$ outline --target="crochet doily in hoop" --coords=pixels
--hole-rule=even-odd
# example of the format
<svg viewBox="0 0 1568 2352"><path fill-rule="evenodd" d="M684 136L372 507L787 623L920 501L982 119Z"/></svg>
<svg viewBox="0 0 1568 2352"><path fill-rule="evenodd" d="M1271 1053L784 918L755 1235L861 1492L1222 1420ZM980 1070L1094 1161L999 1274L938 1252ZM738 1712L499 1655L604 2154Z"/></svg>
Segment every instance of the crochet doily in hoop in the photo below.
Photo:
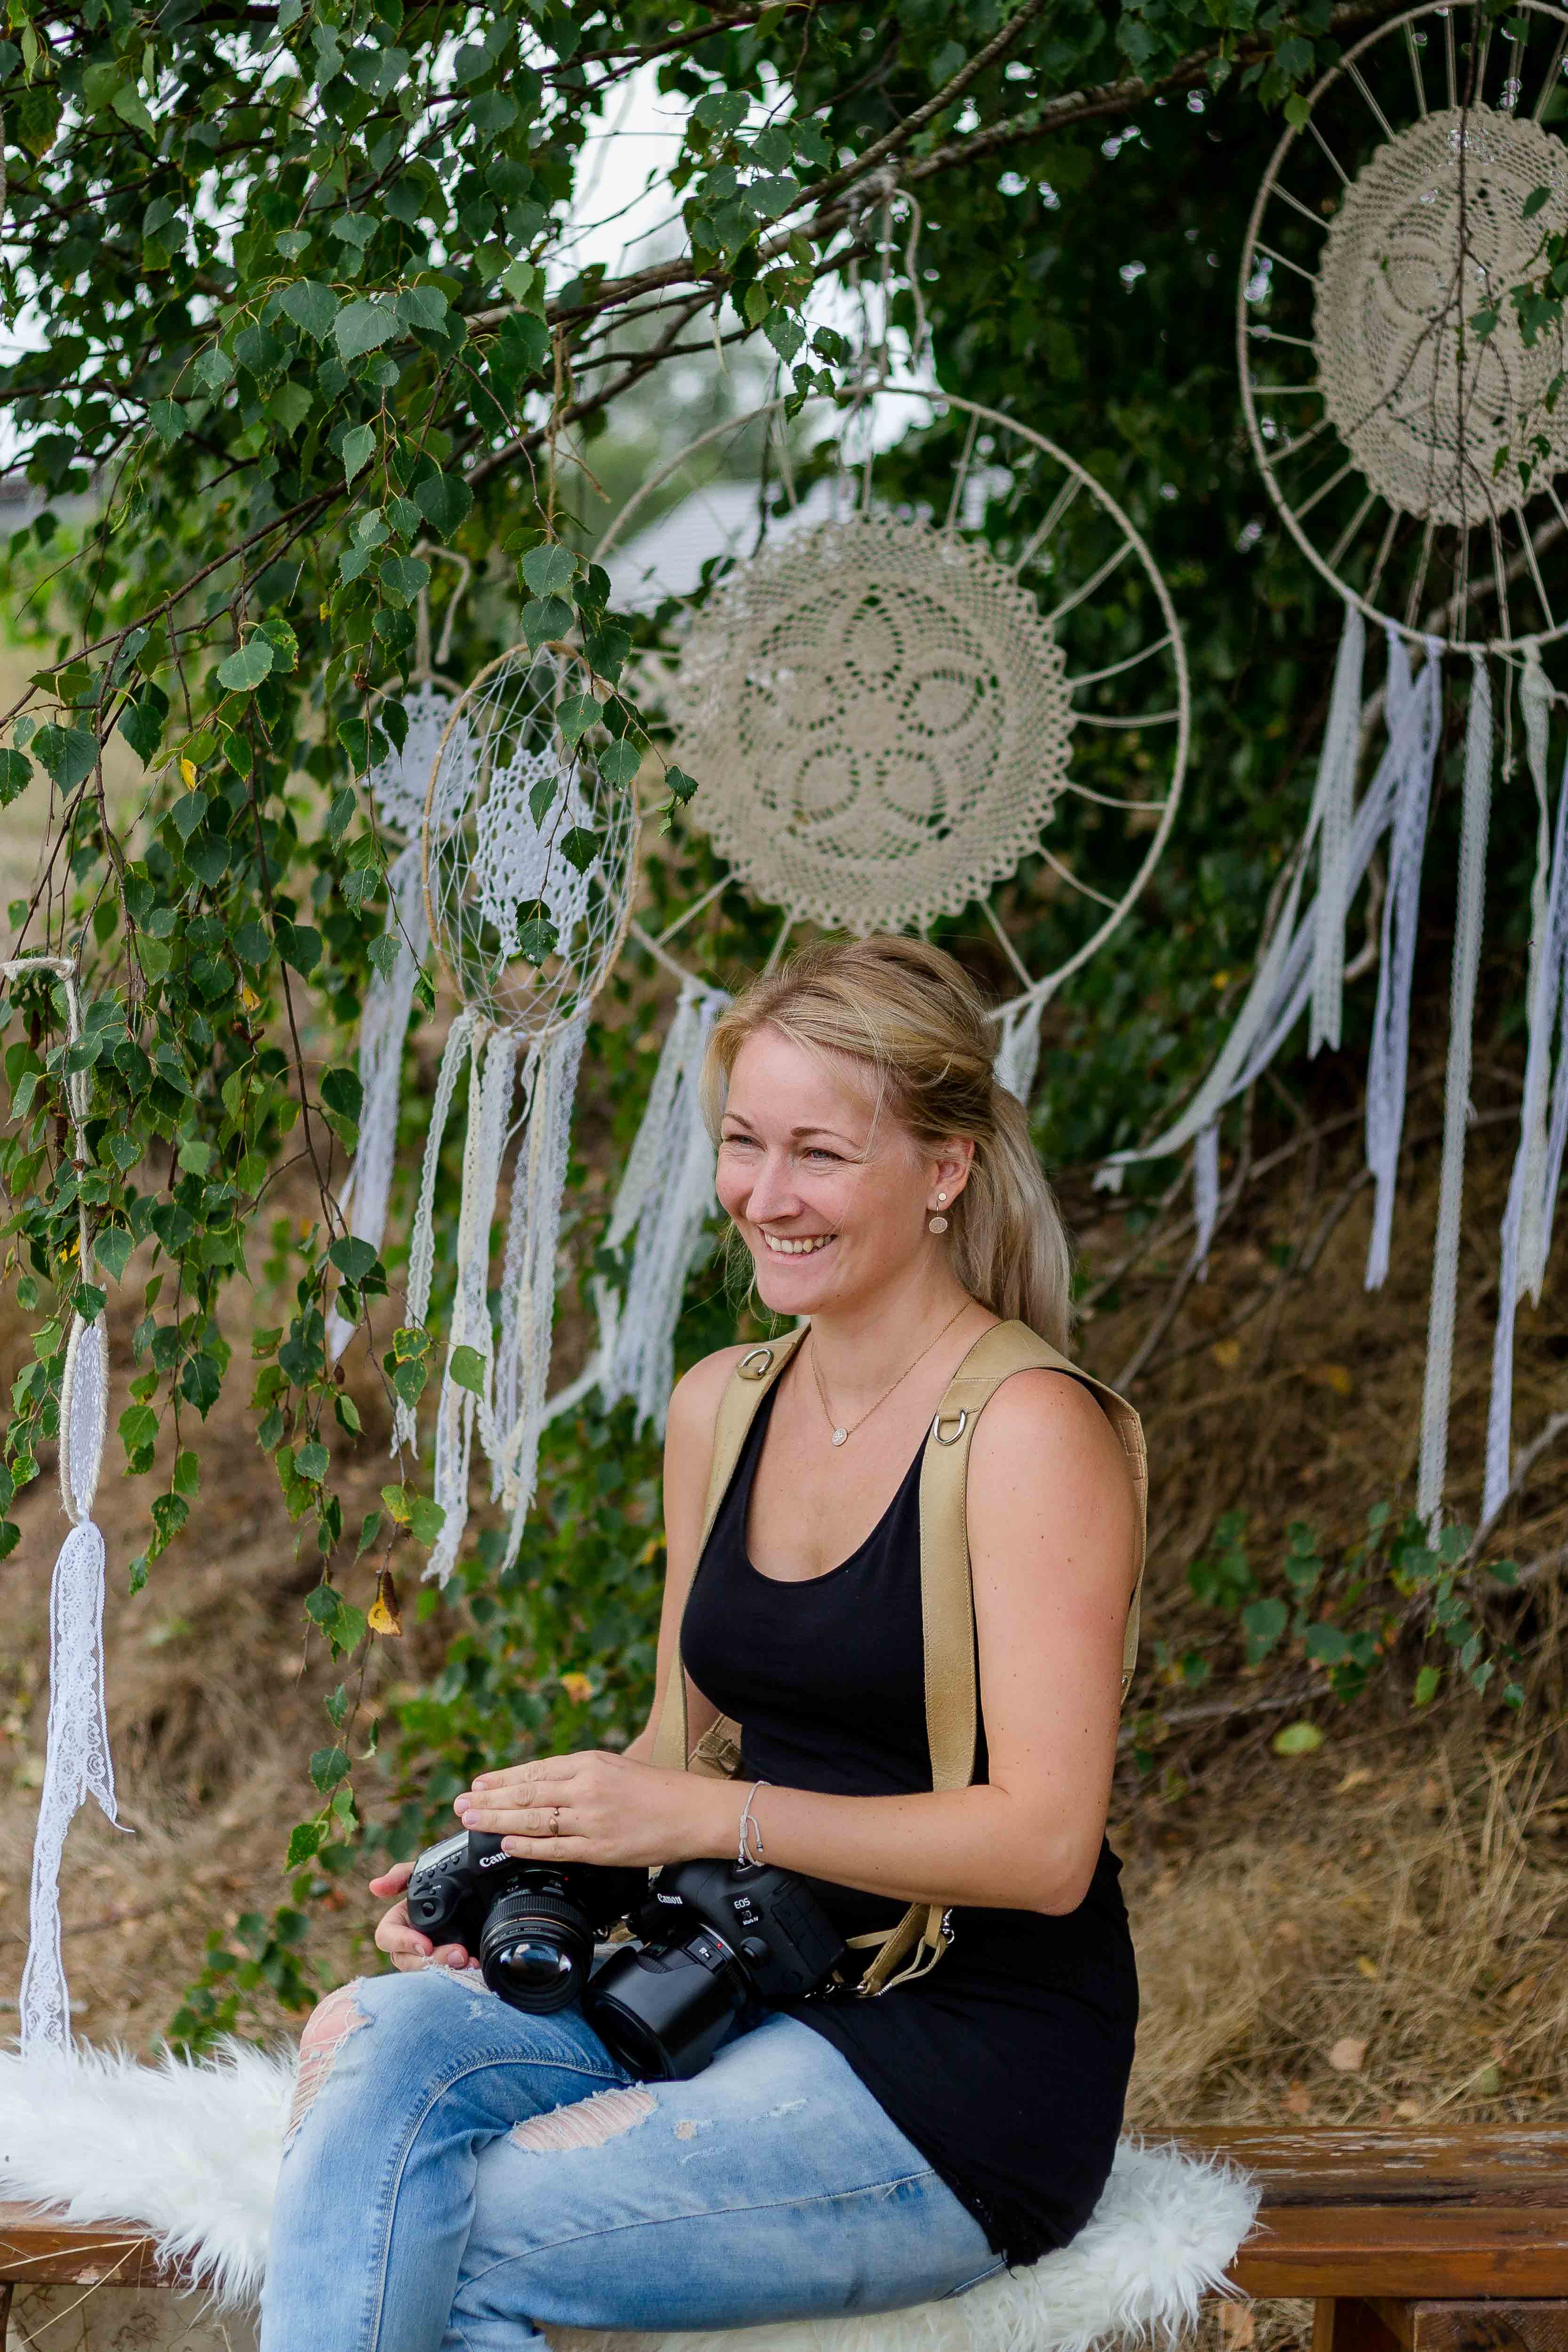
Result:
<svg viewBox="0 0 1568 2352"><path fill-rule="evenodd" d="M1128 516L1082 467L1032 428L977 403L878 381L855 404L813 401L793 423L777 402L701 435L640 486L600 544L616 603L658 613L655 649L643 656L638 698L670 720L676 760L699 783L689 818L725 863L725 873L655 936L633 920L630 936L685 979L666 946L733 878L793 923L854 930L919 928L972 907L994 929L1019 988L997 1013L1005 1034L1033 1033L1041 1005L1125 920L1170 835L1184 772L1190 713L1184 653L1168 588ZM1047 971L1026 969L989 895L1026 859L1037 859L1030 889L1053 906L1056 961ZM762 478L737 482L730 444L765 445Z"/></svg>
<svg viewBox="0 0 1568 2352"><path fill-rule="evenodd" d="M1282 520L1320 572L1368 619L1466 653L1548 641L1568 627L1568 514L1560 488L1568 462L1564 335L1549 321L1527 342L1514 294L1544 282L1549 239L1568 232L1568 156L1551 120L1563 86L1568 14L1555 0L1526 0L1496 21L1475 0L1427 1L1360 39L1309 95L1306 120L1283 136L1257 192L1237 286L1238 363L1253 453Z"/></svg>
<svg viewBox="0 0 1568 2352"><path fill-rule="evenodd" d="M1067 769L1073 714L1064 657L1032 596L983 547L943 532L923 519L875 509L822 522L770 545L726 581L700 611L685 643L670 703L681 765L718 782L705 813L712 843L759 896L800 919L862 933L923 923L938 913L955 913L1016 866L1047 824Z"/></svg>
<svg viewBox="0 0 1568 2352"><path fill-rule="evenodd" d="M1530 491L1517 467L1494 465L1500 449L1529 449L1540 472L1556 474L1568 463L1568 400L1549 398L1562 366L1561 337L1542 334L1528 348L1509 290L1526 278L1544 235L1568 229L1568 168L1561 142L1535 124L1485 106L1437 110L1381 147L1352 182L1329 227L1319 278L1314 341L1325 405L1360 470L1391 505L1453 525L1522 507ZM1485 304L1496 310L1497 325L1484 341L1469 321ZM1546 203L1526 220L1526 202L1538 188L1549 191Z"/></svg>
<svg viewBox="0 0 1568 2352"><path fill-rule="evenodd" d="M425 892L430 929L466 1003L496 1025L538 1041L574 1019L597 992L624 940L635 874L637 813L631 794L603 784L594 756L604 731L592 718L584 732L563 733L562 721L594 703L592 675L579 656L549 645L534 654L518 647L482 670L451 715L429 777L423 829ZM541 942L530 926L548 922L555 943L540 962L528 951Z"/></svg>

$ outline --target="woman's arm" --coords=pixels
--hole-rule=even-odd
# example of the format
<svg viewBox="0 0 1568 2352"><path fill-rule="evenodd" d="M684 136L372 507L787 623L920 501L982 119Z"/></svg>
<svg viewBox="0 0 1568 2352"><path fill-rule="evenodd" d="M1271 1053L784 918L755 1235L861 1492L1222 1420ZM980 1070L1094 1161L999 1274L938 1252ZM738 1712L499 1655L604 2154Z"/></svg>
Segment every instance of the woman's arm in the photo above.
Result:
<svg viewBox="0 0 1568 2352"><path fill-rule="evenodd" d="M654 1701L645 1727L622 1752L632 1759L651 1762L656 1731L677 1648L682 1614L695 1571L720 1402L734 1365L747 1350L738 1345L717 1352L694 1365L674 1386L668 1411L664 1456L663 1504L667 1564L658 1647ZM693 1745L717 1717L717 1711L688 1681L688 1734Z"/></svg>
<svg viewBox="0 0 1568 2352"><path fill-rule="evenodd" d="M1058 1372L1028 1371L1009 1379L984 1410L971 1445L967 1505L982 1696L990 1756L988 1783L960 1791L860 1799L763 1787L752 1805L769 1864L900 1899L1068 1912L1082 1900L1093 1874L1108 1805L1119 1712L1121 1646L1132 1581L1137 1508L1120 1443L1105 1414L1081 1384ZM501 1830L510 1850L532 1859L639 1863L730 1853L745 1791L738 1785L656 1769L637 1756L591 1755L537 1760L480 1780L458 1805L468 1826ZM667 1458L667 1511L675 1518L660 1653L662 1691L694 1556L702 1496L694 1492L697 1452L711 1453L711 1414L702 1385L689 1400L707 1415L707 1444L689 1446L686 1415ZM714 1367L712 1411L736 1350L697 1368L689 1382ZM563 1835L548 1835L553 1808L561 1808Z"/></svg>

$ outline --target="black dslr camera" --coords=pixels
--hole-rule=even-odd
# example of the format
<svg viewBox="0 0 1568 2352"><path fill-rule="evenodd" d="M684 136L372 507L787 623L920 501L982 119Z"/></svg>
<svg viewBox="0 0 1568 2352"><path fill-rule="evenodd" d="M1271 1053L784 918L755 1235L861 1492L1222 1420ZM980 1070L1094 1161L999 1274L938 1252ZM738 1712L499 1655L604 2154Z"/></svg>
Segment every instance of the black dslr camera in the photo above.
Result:
<svg viewBox="0 0 1568 2352"><path fill-rule="evenodd" d="M805 1884L777 1868L696 1859L663 1871L633 1916L640 1938L616 1949L593 1975L584 2000L584 2012L606 2045L641 2079L689 2079L705 2067L749 1998L771 2008L820 1990L846 1956L845 1940Z"/></svg>
<svg viewBox="0 0 1568 2352"><path fill-rule="evenodd" d="M647 1896L647 1872L580 1864L554 1865L519 1859L504 1853L499 1835L463 1831L419 1855L405 1895L410 1923L436 1943L458 1942L479 1958L485 1983L513 2007L540 2013L561 2009L582 1994L592 1961L595 1939Z"/></svg>

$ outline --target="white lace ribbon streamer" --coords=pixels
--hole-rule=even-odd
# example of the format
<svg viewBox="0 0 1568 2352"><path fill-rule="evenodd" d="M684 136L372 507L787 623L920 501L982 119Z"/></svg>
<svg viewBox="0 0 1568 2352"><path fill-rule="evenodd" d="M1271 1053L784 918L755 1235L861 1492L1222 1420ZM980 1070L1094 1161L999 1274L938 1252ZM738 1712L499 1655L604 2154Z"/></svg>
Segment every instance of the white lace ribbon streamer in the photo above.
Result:
<svg viewBox="0 0 1568 2352"><path fill-rule="evenodd" d="M1466 740L1457 919L1451 973L1450 1019L1438 1213L1432 1276L1415 1507L1434 1540L1439 1529L1447 1459L1466 1139L1469 1120L1473 1016L1483 921L1486 845L1489 823L1492 768L1492 697L1485 656L1474 655Z"/></svg>
<svg viewBox="0 0 1568 2352"><path fill-rule="evenodd" d="M1526 1292L1538 1306L1544 1278L1562 1153L1562 1135L1553 1136L1553 1094L1568 1122L1568 1024L1558 1055L1555 1088L1552 1078L1553 1041L1560 1023L1568 1021L1568 771L1559 793L1554 840L1550 820L1546 768L1550 691L1534 643L1529 645L1521 688L1527 762L1537 800L1537 856L1531 892L1531 929L1527 999L1528 1036L1521 1126L1501 1232L1499 1307L1494 1334L1482 1516L1489 1519L1500 1508L1510 1485L1513 1343L1517 1305Z"/></svg>
<svg viewBox="0 0 1568 2352"><path fill-rule="evenodd" d="M434 1199L441 1150L459 1070L468 1055L480 1017L473 1008L463 1008L451 1024L440 1064L426 1140L418 1197L410 1241L405 1314L408 1326L423 1327L427 1318L434 1269ZM392 1451L406 1445L417 1453L416 1407L400 1399L395 1415Z"/></svg>
<svg viewBox="0 0 1568 2352"><path fill-rule="evenodd" d="M1347 601L1314 799L1321 824L1318 912L1308 1051L1314 1055L1323 1044L1337 1049L1341 1039L1345 921L1353 887L1350 869L1351 830L1360 735L1365 628L1359 608Z"/></svg>
<svg viewBox="0 0 1568 2352"><path fill-rule="evenodd" d="M101 1315L89 1323L76 1314L68 1333L59 1402L58 1473L62 1506L73 1523L57 1558L50 1587L50 1693L44 1774L31 1867L28 1951L19 1994L19 2037L24 2052L67 2053L70 2048L69 2001L61 1946L58 1881L66 1837L74 1815L89 1796L119 1827L107 1723L102 1621L105 1576L105 1541L90 1516L101 1465L108 1415L107 1332ZM66 1001L68 1045L83 1034L78 971L71 959L38 956L0 962L0 976L11 979L47 971L58 980ZM78 1166L89 1164L85 1129L90 1100L89 1075L84 1070L68 1074L67 1093ZM79 1194L79 1265L85 1278L89 1260L92 1228Z"/></svg>
<svg viewBox="0 0 1568 2352"><path fill-rule="evenodd" d="M511 1030L490 1030L481 1057L479 1030L473 1040L453 1307L436 1423L434 1497L445 1515L426 1573L445 1582L455 1562L467 1524L472 1437L477 1416L492 1451L494 1446L491 1397L494 1353L488 1293L491 1231L514 1087L517 1036ZM452 1362L459 1348L474 1351L481 1360L480 1385L478 1391L455 1380Z"/></svg>
<svg viewBox="0 0 1568 2352"><path fill-rule="evenodd" d="M1195 1141L1193 1170L1194 1235L1192 1255L1197 1280L1206 1281L1209 1248L1218 1214L1218 1127L1215 1121L1201 1130Z"/></svg>
<svg viewBox="0 0 1568 2352"><path fill-rule="evenodd" d="M1440 641L1428 638L1421 674L1413 685L1405 645L1390 628L1385 705L1391 738L1405 747L1395 783L1381 930L1379 971L1367 1075L1365 1114L1366 1157L1374 1184L1373 1223L1364 1281L1367 1289L1380 1287L1387 1275L1406 1093L1410 1013L1420 888L1432 779L1442 730Z"/></svg>
<svg viewBox="0 0 1568 2352"><path fill-rule="evenodd" d="M515 1370L509 1364L504 1384L516 1402L511 1424L500 1432L501 1496L510 1516L502 1570L515 1562L536 1483L540 1438L546 1421L546 1391L551 1359L562 1207L574 1101L591 1009L586 1006L547 1038L538 1055L528 1118L513 1176L513 1219L518 1222L511 1317ZM524 1192L520 1218L515 1189Z"/></svg>
<svg viewBox="0 0 1568 2352"><path fill-rule="evenodd" d="M1113 1153L1096 1174L1096 1185L1113 1190L1125 1165L1184 1151L1228 1103L1268 1067L1305 1012L1313 990L1321 918L1321 893L1301 911L1305 871L1321 820L1321 796L1316 794L1285 901L1234 1024L1213 1066L1181 1116L1150 1143ZM1390 715L1391 736L1352 818L1344 867L1348 904L1392 818L1399 778L1430 730L1429 697L1436 696L1435 677ZM1342 914L1336 935L1342 956Z"/></svg>
<svg viewBox="0 0 1568 2352"><path fill-rule="evenodd" d="M1033 990L1004 1009L993 1066L994 1079L1026 1106L1035 1082L1040 1048L1040 1022L1047 998Z"/></svg>
<svg viewBox="0 0 1568 2352"><path fill-rule="evenodd" d="M356 1155L339 1201L352 1234L381 1251L395 1161L404 1051L417 972L429 946L420 845L416 843L401 850L389 869L389 904L384 936L395 943L396 958L389 973L374 971L367 991L359 1042L359 1074L363 1096ZM328 1318L327 1343L330 1360L339 1356L356 1328L334 1309Z"/></svg>
<svg viewBox="0 0 1568 2352"><path fill-rule="evenodd" d="M673 1376L674 1335L688 1279L705 1250L707 1221L713 1209L714 1150L702 1114L699 1080L714 1022L730 1000L725 993L689 979L681 989L606 1234L605 1247L618 1250L636 1234L625 1298L618 1307L606 1283L595 1286L601 1333L598 1382L606 1409L626 1396L635 1400L637 1427L650 1422L662 1433Z"/></svg>

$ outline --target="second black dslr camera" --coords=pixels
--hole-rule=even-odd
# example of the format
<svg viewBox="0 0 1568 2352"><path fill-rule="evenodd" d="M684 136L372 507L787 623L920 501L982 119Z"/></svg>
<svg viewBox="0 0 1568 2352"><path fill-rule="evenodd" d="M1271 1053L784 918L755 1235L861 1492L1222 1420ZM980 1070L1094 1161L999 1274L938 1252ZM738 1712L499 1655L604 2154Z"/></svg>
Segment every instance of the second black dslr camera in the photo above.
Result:
<svg viewBox="0 0 1568 2352"><path fill-rule="evenodd" d="M541 2013L558 2010L582 1996L593 1958L595 1940L647 1896L646 1871L575 1864L552 1866L505 1853L500 1835L463 1831L419 1855L405 1895L410 1923L436 1943L458 1942L479 1958L486 1985L514 2007Z"/></svg>
<svg viewBox="0 0 1568 2352"><path fill-rule="evenodd" d="M845 1940L805 1883L779 1869L697 1859L665 1870L650 1888L645 1870L522 1861L507 1854L494 1833L459 1832L419 1855L405 1895L411 1924L437 1943L458 1941L477 1957L489 1989L519 2010L546 2013L582 1998L586 2015L606 2045L641 2079L689 2079L705 2067L748 2001L768 2008L822 1990L847 1956ZM625 1918L637 1931L593 1970L595 1939Z"/></svg>

